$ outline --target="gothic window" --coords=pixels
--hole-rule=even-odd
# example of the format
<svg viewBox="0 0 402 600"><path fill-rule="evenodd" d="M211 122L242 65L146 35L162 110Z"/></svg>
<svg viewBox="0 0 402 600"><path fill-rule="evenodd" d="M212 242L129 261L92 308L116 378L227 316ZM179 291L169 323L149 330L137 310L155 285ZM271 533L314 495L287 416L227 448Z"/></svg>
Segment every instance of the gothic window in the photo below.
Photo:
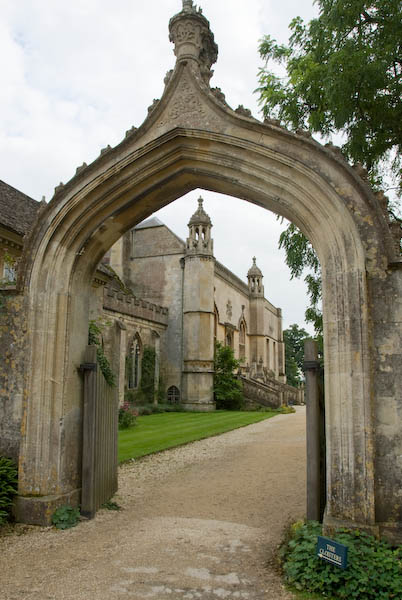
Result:
<svg viewBox="0 0 402 600"><path fill-rule="evenodd" d="M219 318L218 311L216 305L214 307L214 340L215 344L217 342L217 338L218 328Z"/></svg>
<svg viewBox="0 0 402 600"><path fill-rule="evenodd" d="M246 330L245 323L243 320L240 324L239 335L239 356L240 360L245 359L245 346Z"/></svg>
<svg viewBox="0 0 402 600"><path fill-rule="evenodd" d="M225 342L226 346L233 348L233 333L231 330L227 330L229 331L226 331L226 337Z"/></svg>
<svg viewBox="0 0 402 600"><path fill-rule="evenodd" d="M141 354L142 346L140 337L136 334L131 345L127 359L127 365L128 387L130 389L137 389L139 384L140 374L140 370Z"/></svg>
<svg viewBox="0 0 402 600"><path fill-rule="evenodd" d="M179 404L180 402L180 393L179 389L175 386L172 386L168 388L167 395L167 400L168 404L175 405Z"/></svg>
<svg viewBox="0 0 402 600"><path fill-rule="evenodd" d="M12 283L16 281L16 270L14 266L10 264L6 263L4 265L4 280L9 283Z"/></svg>

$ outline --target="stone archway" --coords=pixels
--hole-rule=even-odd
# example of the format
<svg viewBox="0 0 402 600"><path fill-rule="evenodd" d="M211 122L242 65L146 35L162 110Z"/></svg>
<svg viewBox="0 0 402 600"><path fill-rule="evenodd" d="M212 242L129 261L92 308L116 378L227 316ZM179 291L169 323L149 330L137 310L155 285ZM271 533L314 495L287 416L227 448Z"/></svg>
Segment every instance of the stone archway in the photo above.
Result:
<svg viewBox="0 0 402 600"><path fill-rule="evenodd" d="M319 255L323 272L323 304L326 364L328 504L325 519L327 525L356 525L397 538L402 535L402 500L394 485L402 478L401 426L391 421L401 415L402 377L396 366L400 360L402 263L383 208L357 170L350 168L333 148L324 148L305 134L293 134L271 122L260 123L242 109L231 110L222 93L209 87L210 70L218 52L206 18L185 0L182 11L169 22L177 60L174 71L168 74L163 98L154 104L144 124L137 130L131 130L117 147L105 149L94 163L80 167L69 184L58 186L50 205L44 206L26 245L18 283L25 302L27 320L25 390L20 461L20 496L18 501L21 513L32 513L45 522L54 503L67 499L78 502L80 483L81 381L77 369L82 361L86 338L91 277L102 256L123 233L150 214L194 188L203 188L231 195L258 204L293 221L309 237Z"/></svg>

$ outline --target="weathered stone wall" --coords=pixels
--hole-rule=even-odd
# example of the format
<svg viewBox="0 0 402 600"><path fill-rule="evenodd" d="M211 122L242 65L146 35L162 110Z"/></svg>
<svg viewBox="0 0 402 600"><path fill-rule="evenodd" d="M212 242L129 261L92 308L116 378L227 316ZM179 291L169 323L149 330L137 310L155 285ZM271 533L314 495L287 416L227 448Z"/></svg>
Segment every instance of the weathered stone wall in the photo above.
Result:
<svg viewBox="0 0 402 600"><path fill-rule="evenodd" d="M215 267L214 286L214 299L219 315L221 325L218 340L224 343L225 339L225 328L224 324L228 323L234 327L234 342L233 346L235 357L239 359L239 323L243 314L246 325L246 335L249 330L250 324L249 305L248 288L246 284L236 277L219 263L217 262ZM248 343L246 342L245 364L250 362ZM245 339L248 341L247 334ZM244 311L241 310L244 305Z"/></svg>
<svg viewBox="0 0 402 600"><path fill-rule="evenodd" d="M161 340L161 366L163 366L162 377L167 390L170 386L176 386L182 393L182 353L183 341L182 337L183 327L183 266L181 260L184 255L184 243L165 226L158 226L150 228L136 229L130 233L132 242L131 258L129 262L130 270L130 276L127 285L133 290L135 295L157 305L162 305L169 308L166 333Z"/></svg>
<svg viewBox="0 0 402 600"><path fill-rule="evenodd" d="M21 431L21 424L24 388L23 379L26 344L26 324L23 297L9 289L0 291L0 429L0 454L18 461Z"/></svg>
<svg viewBox="0 0 402 600"><path fill-rule="evenodd" d="M402 464L402 313L402 271L390 270L384 280L370 281L374 297L381 297L381 302L374 305L374 316L373 338L375 351L374 370L374 393L377 399L375 410L376 467L377 473L376 498L376 517L378 522L382 524L382 529L392 540L395 521L402 523L402 503L395 502L395 490L401 490ZM394 538L400 542L402 538L400 532L398 537Z"/></svg>

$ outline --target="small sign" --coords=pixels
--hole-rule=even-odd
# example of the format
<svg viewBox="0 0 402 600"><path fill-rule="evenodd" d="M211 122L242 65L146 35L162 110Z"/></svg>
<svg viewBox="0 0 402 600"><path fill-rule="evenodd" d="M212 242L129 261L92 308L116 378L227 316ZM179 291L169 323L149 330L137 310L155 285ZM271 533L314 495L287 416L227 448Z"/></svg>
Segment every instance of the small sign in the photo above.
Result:
<svg viewBox="0 0 402 600"><path fill-rule="evenodd" d="M348 547L333 540L319 536L318 535L317 550L317 556L321 559L339 567L346 570L347 564L347 557Z"/></svg>

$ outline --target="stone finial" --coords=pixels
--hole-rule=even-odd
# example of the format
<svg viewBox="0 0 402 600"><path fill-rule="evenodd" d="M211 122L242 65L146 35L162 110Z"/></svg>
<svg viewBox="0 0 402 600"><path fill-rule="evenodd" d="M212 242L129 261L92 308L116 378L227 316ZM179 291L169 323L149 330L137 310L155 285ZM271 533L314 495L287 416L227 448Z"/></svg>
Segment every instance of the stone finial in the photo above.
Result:
<svg viewBox="0 0 402 600"><path fill-rule="evenodd" d="M253 117L252 116L251 110L250 110L246 108L242 105L239 105L235 110L236 113L242 116L244 116L249 118Z"/></svg>
<svg viewBox="0 0 402 600"><path fill-rule="evenodd" d="M182 11L170 19L169 26L169 40L174 43L175 47L174 51L178 61L191 61L192 68L198 68L204 81L208 84L213 72L210 67L217 61L218 48L214 40L214 36L210 28L209 22L203 15L201 10L197 11L196 7L191 0L183 0L183 6Z"/></svg>
<svg viewBox="0 0 402 600"><path fill-rule="evenodd" d="M158 105L160 101L159 99L153 99L153 100L152 104L148 107L148 114L151 114L155 109Z"/></svg>
<svg viewBox="0 0 402 600"><path fill-rule="evenodd" d="M191 0L184 0L182 1L183 7L183 11L186 12L190 12L195 11L196 7L193 5L193 1Z"/></svg>

